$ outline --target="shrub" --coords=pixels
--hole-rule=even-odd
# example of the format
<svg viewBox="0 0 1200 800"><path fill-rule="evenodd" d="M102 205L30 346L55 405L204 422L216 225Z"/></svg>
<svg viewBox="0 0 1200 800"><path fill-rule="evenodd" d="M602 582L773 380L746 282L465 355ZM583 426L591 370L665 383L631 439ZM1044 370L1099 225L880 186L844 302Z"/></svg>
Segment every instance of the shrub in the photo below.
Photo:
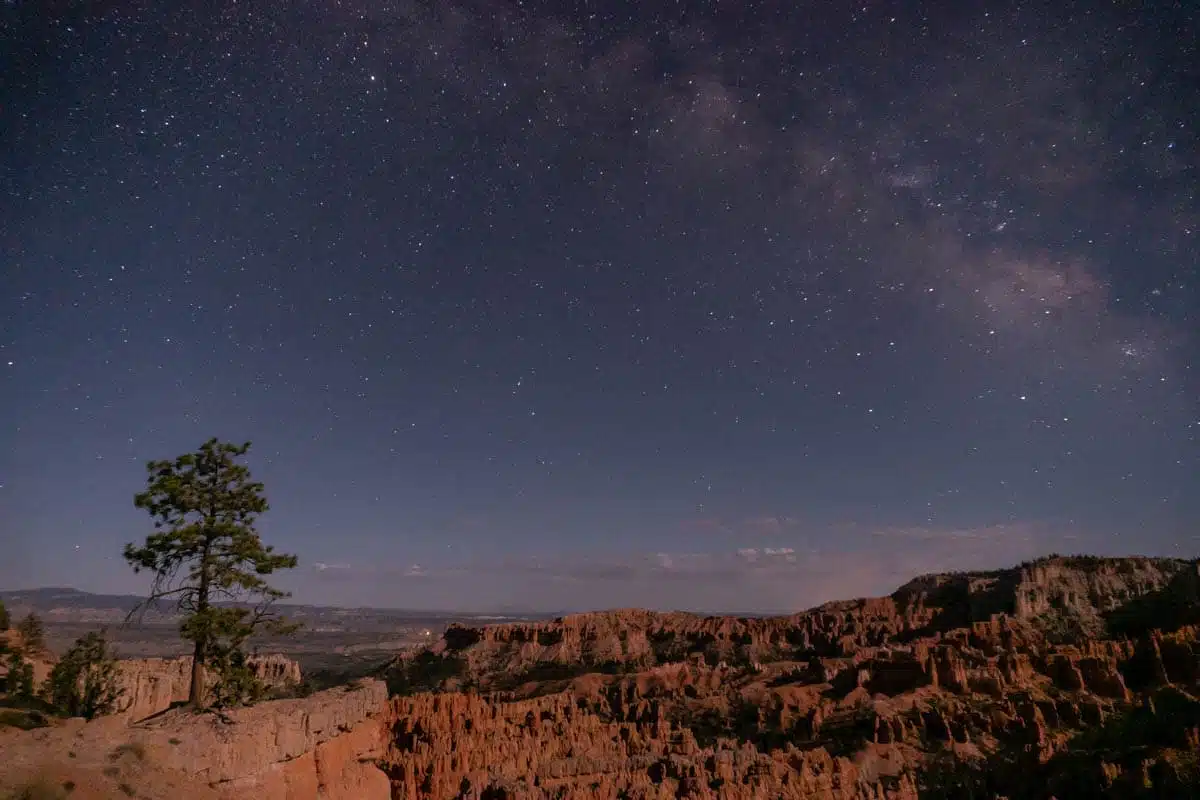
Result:
<svg viewBox="0 0 1200 800"><path fill-rule="evenodd" d="M266 688L248 663L246 653L236 646L224 647L215 644L209 656L208 670L216 676L209 693L210 707L224 709L251 704L260 700L266 695Z"/></svg>
<svg viewBox="0 0 1200 800"><path fill-rule="evenodd" d="M41 619L31 612L19 621L17 630L21 637L25 648L31 651L45 649L45 631Z"/></svg>
<svg viewBox="0 0 1200 800"><path fill-rule="evenodd" d="M3 684L4 691L12 698L22 700L30 699L34 696L33 673L33 666L26 661L20 651L13 651L8 654L7 665L8 671Z"/></svg>
<svg viewBox="0 0 1200 800"><path fill-rule="evenodd" d="M17 708L0 708L0 728L10 727L25 730L30 730L45 727L49 724L49 717L36 710Z"/></svg>
<svg viewBox="0 0 1200 800"><path fill-rule="evenodd" d="M103 633L91 632L76 641L53 668L43 687L43 696L58 712L70 716L90 719L113 712L123 692L120 686L115 656L110 651Z"/></svg>

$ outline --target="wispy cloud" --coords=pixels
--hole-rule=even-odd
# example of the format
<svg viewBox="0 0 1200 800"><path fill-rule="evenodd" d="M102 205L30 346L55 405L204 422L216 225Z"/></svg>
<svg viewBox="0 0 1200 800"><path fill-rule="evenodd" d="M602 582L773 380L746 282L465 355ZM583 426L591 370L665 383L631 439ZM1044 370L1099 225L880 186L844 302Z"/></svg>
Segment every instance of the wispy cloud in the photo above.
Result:
<svg viewBox="0 0 1200 800"><path fill-rule="evenodd" d="M776 542L711 551L597 554L548 554L443 566L417 565L390 568L373 565L353 565L317 571L318 579L351 577L358 588L370 587L375 605L461 607L461 598L469 596L471 608L586 609L637 606L713 611L794 611L832 600L886 594L917 574L951 570L997 568L1052 551L1073 551L1077 532L1040 525L1014 524L975 528L872 528L848 526L838 532L839 547L814 547L799 539L790 545Z"/></svg>
<svg viewBox="0 0 1200 800"><path fill-rule="evenodd" d="M886 540L901 540L925 542L968 541L1001 541L1005 542L1028 541L1038 533L1038 527L1024 524L1012 524L974 528L958 529L950 528L946 529L915 527L903 527L872 529L869 534L875 538Z"/></svg>

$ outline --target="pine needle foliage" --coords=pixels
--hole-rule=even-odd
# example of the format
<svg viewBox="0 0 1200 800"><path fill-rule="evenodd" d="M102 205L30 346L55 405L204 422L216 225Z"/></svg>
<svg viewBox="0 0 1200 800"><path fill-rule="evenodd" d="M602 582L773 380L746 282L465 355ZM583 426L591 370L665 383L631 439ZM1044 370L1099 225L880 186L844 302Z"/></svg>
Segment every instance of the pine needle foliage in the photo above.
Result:
<svg viewBox="0 0 1200 800"><path fill-rule="evenodd" d="M289 594L269 585L264 576L297 566L296 556L275 552L273 547L263 543L255 527L256 518L269 509L262 484L252 480L248 467L236 461L248 452L250 443L235 445L212 438L195 452L184 454L171 461L153 461L148 464L147 489L135 496L135 505L150 513L156 530L141 545L127 544L123 556L136 572L147 571L155 577L142 609L170 601L184 616L180 630L183 638L192 642L194 658L188 704L197 709L205 707L215 695L223 705L235 704L224 684L244 685L244 659L233 654L242 652L248 638L261 629L282 633L293 630L271 606ZM207 687L205 667L216 675L215 687ZM253 692L239 690L244 697Z"/></svg>

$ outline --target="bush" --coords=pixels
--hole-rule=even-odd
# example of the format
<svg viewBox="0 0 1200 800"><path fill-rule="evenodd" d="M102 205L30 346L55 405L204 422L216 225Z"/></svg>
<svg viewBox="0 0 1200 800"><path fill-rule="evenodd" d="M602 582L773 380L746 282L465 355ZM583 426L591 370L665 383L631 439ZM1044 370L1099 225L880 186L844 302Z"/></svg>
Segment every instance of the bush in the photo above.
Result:
<svg viewBox="0 0 1200 800"><path fill-rule="evenodd" d="M91 632L76 641L53 668L43 687L43 696L58 712L70 716L90 719L113 712L124 690L120 687L115 655L111 653L103 633Z"/></svg>
<svg viewBox="0 0 1200 800"><path fill-rule="evenodd" d="M8 612L2 601L0 601L0 631L4 631L8 629L10 625L10 617Z"/></svg>
<svg viewBox="0 0 1200 800"><path fill-rule="evenodd" d="M27 662L19 651L14 651L8 654L7 665L8 671L4 680L3 689L11 698L19 700L26 700L34 697L33 668L31 664Z"/></svg>
<svg viewBox="0 0 1200 800"><path fill-rule="evenodd" d="M235 646L214 647L215 652L210 653L207 669L216 676L209 694L211 708L223 709L252 704L264 698L267 693L266 688L248 663L246 655L241 649Z"/></svg>
<svg viewBox="0 0 1200 800"><path fill-rule="evenodd" d="M45 649L45 632L43 622L32 612L20 620L17 626L17 630L21 637L24 647L30 651Z"/></svg>
<svg viewBox="0 0 1200 800"><path fill-rule="evenodd" d="M50 716L36 709L0 707L0 729L7 728L15 728L23 730L31 730L46 727L50 724Z"/></svg>

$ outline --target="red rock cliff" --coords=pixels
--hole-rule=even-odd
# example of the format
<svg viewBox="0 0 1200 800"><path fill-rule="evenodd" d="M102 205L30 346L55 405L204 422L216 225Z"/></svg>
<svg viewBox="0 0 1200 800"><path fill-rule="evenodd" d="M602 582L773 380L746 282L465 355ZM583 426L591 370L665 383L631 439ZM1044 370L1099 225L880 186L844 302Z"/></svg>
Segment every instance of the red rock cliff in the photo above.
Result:
<svg viewBox="0 0 1200 800"><path fill-rule="evenodd" d="M117 713L132 721L140 720L170 708L173 704L186 701L189 694L192 658L187 656L169 659L153 658L119 660L118 667L123 694L118 703ZM276 687L298 684L302 677L297 662L280 655L251 656L248 661L255 673L267 686Z"/></svg>
<svg viewBox="0 0 1200 800"><path fill-rule="evenodd" d="M386 760L396 796L404 798L751 798L913 798L924 795L998 797L1130 796L1141 785L1176 797L1189 784L1178 755L1200 740L1199 629L1193 624L1200 601L1196 565L1178 560L1058 558L991 573L927 576L913 580L888 597L830 604L785 618L751 619L624 611L569 616L549 622L449 629L438 645L398 660L390 674L397 691L432 690L392 699L395 724ZM1137 747L1136 768L1114 754L1080 760L1073 750L1085 735L1104 742L1110 730L1123 730L1112 747Z"/></svg>
<svg viewBox="0 0 1200 800"><path fill-rule="evenodd" d="M0 735L0 789L21 787L38 776L53 775L56 783L82 787L78 797L113 797L134 796L167 800L196 797L230 800L252 797L261 800L390 800L390 780L374 762L385 754L391 720L384 683L370 680L352 687L328 690L303 699L274 701L217 715L174 710L133 726L118 718L102 718L85 724L80 721L60 727Z"/></svg>

